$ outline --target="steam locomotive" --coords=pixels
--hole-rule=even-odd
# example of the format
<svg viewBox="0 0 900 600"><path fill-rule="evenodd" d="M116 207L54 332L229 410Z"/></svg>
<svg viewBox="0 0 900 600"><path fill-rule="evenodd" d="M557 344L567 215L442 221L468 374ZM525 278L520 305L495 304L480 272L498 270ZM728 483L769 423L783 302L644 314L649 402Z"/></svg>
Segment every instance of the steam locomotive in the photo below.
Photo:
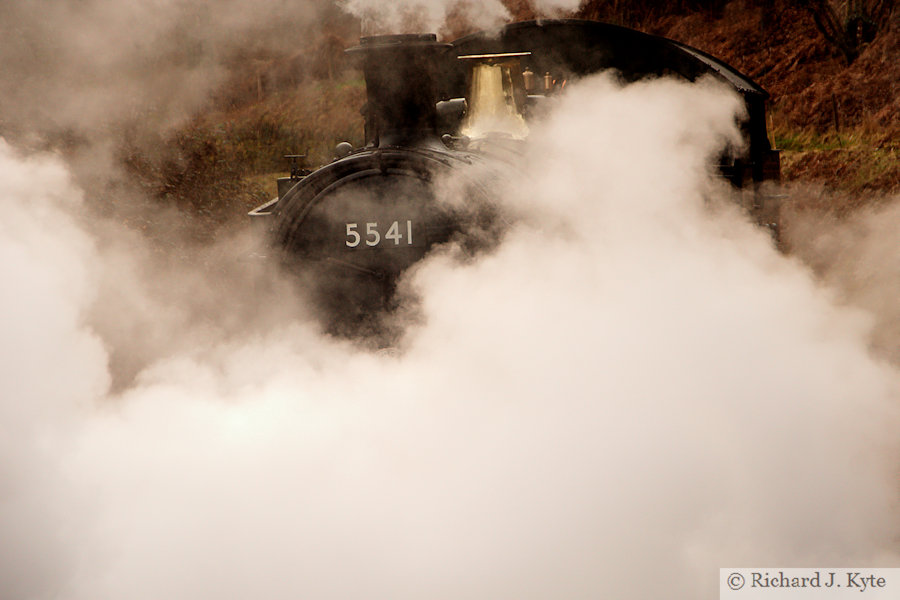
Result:
<svg viewBox="0 0 900 600"><path fill-rule="evenodd" d="M760 193L760 184L779 178L779 159L768 140L765 111L766 92L748 78L712 56L675 41L600 22L573 20L543 20L515 23L496 30L478 32L449 43L438 42L434 34L366 36L346 52L360 59L366 83L365 144L359 148L338 144L333 162L312 171L293 166L290 177L279 178L278 197L249 213L270 218L274 240L292 265L301 265L328 330L350 336L376 334L384 328L384 316L397 307L397 282L402 273L436 246L453 239L474 250L497 239L502 220L491 204L487 182L501 175L496 165L514 164L519 145L527 135L529 121L565 82L612 68L627 82L655 76L677 76L691 81L708 74L731 85L744 99L747 117L741 125L746 143L741 155L724 154L718 169L736 188L749 192L748 210L763 224L777 230L777 198ZM440 200L437 182L452 176L462 180L467 200L464 207Z"/></svg>

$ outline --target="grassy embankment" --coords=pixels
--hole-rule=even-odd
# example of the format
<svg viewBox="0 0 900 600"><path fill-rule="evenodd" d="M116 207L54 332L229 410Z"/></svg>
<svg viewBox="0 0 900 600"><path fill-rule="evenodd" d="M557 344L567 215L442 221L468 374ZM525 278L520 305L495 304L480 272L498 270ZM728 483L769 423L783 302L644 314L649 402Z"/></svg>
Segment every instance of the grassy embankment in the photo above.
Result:
<svg viewBox="0 0 900 600"><path fill-rule="evenodd" d="M335 145L344 140L358 147L363 141L363 120L359 111L364 102L365 86L360 72L347 70L339 79L315 81L295 92L280 92L235 114L222 116L229 124L222 133L223 143L229 155L244 164L246 183L268 199L276 194L276 178L289 174L290 161L283 156L291 154L306 154L305 165L313 167L331 161Z"/></svg>
<svg viewBox="0 0 900 600"><path fill-rule="evenodd" d="M243 104L235 108L215 110L198 116L157 143L124 150L126 164L147 195L165 205L177 207L183 214L197 218L204 224L199 227L204 236L212 234L221 225L242 223L247 211L276 195L276 178L289 174L290 162L283 156L291 154L307 154L306 165L317 166L329 161L336 143L346 141L359 146L363 140L363 121L359 111L364 102L365 86L359 71L347 70L333 80L311 80L294 89L276 91L257 101Z"/></svg>
<svg viewBox="0 0 900 600"><path fill-rule="evenodd" d="M777 127L773 130L776 147L782 151L782 170L785 180L809 182L822 185L833 191L848 195L865 196L876 194L891 194L900 191L900 145L891 142L860 127L847 131L822 133L811 130L799 130Z"/></svg>

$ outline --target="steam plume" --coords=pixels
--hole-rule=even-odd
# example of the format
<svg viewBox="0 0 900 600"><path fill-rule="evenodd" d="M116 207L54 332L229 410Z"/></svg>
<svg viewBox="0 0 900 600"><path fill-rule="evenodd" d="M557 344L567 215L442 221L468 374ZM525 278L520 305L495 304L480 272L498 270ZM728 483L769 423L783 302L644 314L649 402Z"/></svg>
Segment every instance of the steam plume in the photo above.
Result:
<svg viewBox="0 0 900 600"><path fill-rule="evenodd" d="M437 32L443 29L450 15L456 14L471 22L476 28L495 27L509 20L509 12L500 0L491 0L483 2L472 2L465 0L404 0L400 2L386 2L378 0L343 0L339 3L347 11L361 19L364 35L405 32L411 33L430 32Z"/></svg>
<svg viewBox="0 0 900 600"><path fill-rule="evenodd" d="M50 131L69 131L75 137L95 137L124 122L149 121L148 127L167 127L203 105L226 74L226 63L246 55L244 68L257 50L296 50L300 44L294 35L315 17L326 3L313 0L290 0L263 4L241 0L228 0L211 5L172 0L152 2L129 0L114 3L92 0L74 3L61 0L41 1L39 11L33 3L4 3L0 10L0 47L4 56L4 68L0 76L0 110L5 128L24 135Z"/></svg>
<svg viewBox="0 0 900 600"><path fill-rule="evenodd" d="M500 0L475 1L471 0L409 0L395 1L373 0L339 0L340 5L347 11L361 19L364 33L368 35L404 32L410 33L429 32L444 32L453 20L462 21L475 29L486 29L499 26L511 20L512 16L505 3ZM578 9L580 0L534 0L526 3L540 17L561 17L569 15Z"/></svg>
<svg viewBox="0 0 900 600"><path fill-rule="evenodd" d="M800 257L825 281L836 290L841 301L865 309L875 320L872 337L872 348L894 363L900 365L900 250L897 240L900 235L900 198L895 197L871 208L860 210L844 219L838 219L832 214L814 211L789 214L787 233L793 253ZM813 191L795 185L791 190L792 197L801 199L809 196Z"/></svg>

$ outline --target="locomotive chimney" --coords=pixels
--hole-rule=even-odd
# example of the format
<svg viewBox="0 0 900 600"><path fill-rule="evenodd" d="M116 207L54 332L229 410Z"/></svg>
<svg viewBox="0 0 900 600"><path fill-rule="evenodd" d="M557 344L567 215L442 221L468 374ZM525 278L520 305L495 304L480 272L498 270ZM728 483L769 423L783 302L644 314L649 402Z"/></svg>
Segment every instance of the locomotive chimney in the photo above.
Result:
<svg viewBox="0 0 900 600"><path fill-rule="evenodd" d="M438 59L451 45L437 42L435 34L405 34L361 37L360 45L346 50L350 54L361 56L367 90L366 121L366 141L380 146L421 144L437 139L436 124L437 117L436 104L439 99L437 80Z"/></svg>

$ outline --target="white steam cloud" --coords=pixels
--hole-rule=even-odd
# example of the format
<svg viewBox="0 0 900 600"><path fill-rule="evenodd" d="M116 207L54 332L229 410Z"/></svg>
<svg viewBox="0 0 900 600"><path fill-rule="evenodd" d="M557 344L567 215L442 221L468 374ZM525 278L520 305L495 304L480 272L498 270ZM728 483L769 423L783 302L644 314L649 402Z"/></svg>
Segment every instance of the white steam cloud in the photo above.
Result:
<svg viewBox="0 0 900 600"><path fill-rule="evenodd" d="M844 219L836 219L834 215L811 211L807 214L793 214L789 224L788 239L794 253L803 259L825 281L838 292L840 300L868 311L876 319L872 335L873 348L896 364L900 364L900 269L900 198L895 198L876 207L861 210ZM791 192L801 198L810 194L810 190L795 187Z"/></svg>
<svg viewBox="0 0 900 600"><path fill-rule="evenodd" d="M495 27L509 21L510 15L504 4L499 0L487 0L482 2L466 0L404 0L396 2L380 0L340 0L341 8L361 19L364 35L407 33L436 32L443 30L452 14L479 28Z"/></svg>
<svg viewBox="0 0 900 600"><path fill-rule="evenodd" d="M758 564L896 564L899 373L868 351L871 321L865 313L840 307L800 264L777 253L768 237L720 198L729 193L707 173L707 160L736 135L737 99L708 82L692 86L665 80L626 86L600 76L571 86L548 121L533 132L523 178L500 198L519 218L495 252L462 266L440 251L418 267L407 282L421 294L424 321L408 331L399 354L372 354L322 336L303 316L301 300L261 262L238 260L248 246L211 248L196 261L161 260L111 223L98 225L80 218L82 202L59 160L51 156L24 157L0 145L0 272L4 285L0 412L0 598L235 598L716 598L719 566Z"/></svg>
<svg viewBox="0 0 900 600"><path fill-rule="evenodd" d="M262 49L298 52L308 40L304 28L327 3L321 0L285 0L262 3L245 0L225 0L213 4L171 0L122 0L112 3L101 0L48 0L41 2L4 2L0 8L0 46L5 60L0 79L0 110L6 127L16 130L27 124L31 131L52 129L93 136L110 135L110 129L125 121L149 121L149 127L164 127L189 115L208 100L210 94L225 78L227 62L240 61L245 69L253 69L254 52Z"/></svg>
<svg viewBox="0 0 900 600"><path fill-rule="evenodd" d="M364 35L403 33L443 32L452 25L463 23L479 29L493 28L510 21L512 17L506 3L499 0L338 0L340 5L347 11L361 19ZM526 3L540 17L561 17L571 15L580 7L580 0L532 0Z"/></svg>
<svg viewBox="0 0 900 600"><path fill-rule="evenodd" d="M538 14L550 17L561 17L570 15L579 9L583 3L582 0L534 0L530 3Z"/></svg>

